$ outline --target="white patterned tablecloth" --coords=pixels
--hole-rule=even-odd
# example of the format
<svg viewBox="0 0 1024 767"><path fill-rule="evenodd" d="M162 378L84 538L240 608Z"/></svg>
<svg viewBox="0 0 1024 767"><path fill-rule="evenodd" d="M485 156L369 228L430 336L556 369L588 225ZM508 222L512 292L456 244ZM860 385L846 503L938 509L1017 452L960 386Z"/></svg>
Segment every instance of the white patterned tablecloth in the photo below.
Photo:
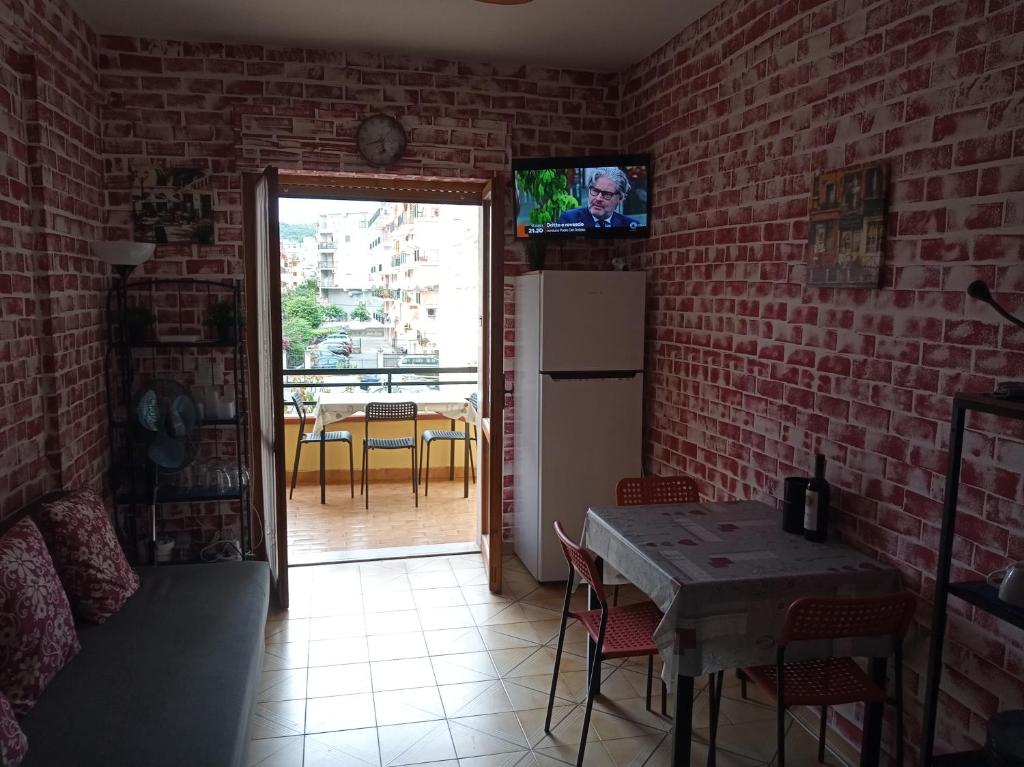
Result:
<svg viewBox="0 0 1024 767"><path fill-rule="evenodd" d="M360 392L325 392L321 394L315 410L315 420L312 433L319 433L324 426L364 410L369 402L399 403L412 401L417 403L419 413L436 412L451 419L465 418L472 423L476 423L476 413L462 393L435 391L409 393L397 392L384 392L370 393Z"/></svg>
<svg viewBox="0 0 1024 767"><path fill-rule="evenodd" d="M671 505L591 508L586 517L582 543L654 600L665 616L654 636L665 662L664 680L674 682L676 675L697 676L719 670L774 663L785 610L790 601L805 595L864 595L898 591L900 583L897 571L839 543L814 543L781 530L781 514L766 504L750 501ZM787 652L787 657L813 657L828 654L865 655L888 652L884 644L861 640L808 644Z"/></svg>

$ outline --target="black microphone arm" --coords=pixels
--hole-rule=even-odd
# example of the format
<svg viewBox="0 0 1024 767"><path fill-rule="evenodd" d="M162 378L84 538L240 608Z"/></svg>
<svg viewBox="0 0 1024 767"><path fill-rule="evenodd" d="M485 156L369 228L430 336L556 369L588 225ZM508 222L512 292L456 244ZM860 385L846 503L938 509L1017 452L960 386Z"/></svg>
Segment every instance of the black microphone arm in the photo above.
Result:
<svg viewBox="0 0 1024 767"><path fill-rule="evenodd" d="M1008 321L1020 327L1024 328L1024 321L1014 316L1004 309L993 297L986 283L981 280L976 280L967 287L967 292L971 297L989 304L996 312Z"/></svg>

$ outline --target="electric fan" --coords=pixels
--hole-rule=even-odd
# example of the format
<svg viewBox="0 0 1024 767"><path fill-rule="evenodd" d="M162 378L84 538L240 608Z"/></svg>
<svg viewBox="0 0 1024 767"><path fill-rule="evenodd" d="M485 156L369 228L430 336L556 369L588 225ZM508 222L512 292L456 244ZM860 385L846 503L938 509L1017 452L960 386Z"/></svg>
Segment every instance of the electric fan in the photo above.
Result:
<svg viewBox="0 0 1024 767"><path fill-rule="evenodd" d="M145 445L145 455L152 467L151 534L151 561L155 564L156 538L157 530L156 507L161 473L173 473L184 469L195 457L197 451L199 419L195 403L185 387L174 381L163 379L155 379L146 383L135 397L131 411L138 440Z"/></svg>

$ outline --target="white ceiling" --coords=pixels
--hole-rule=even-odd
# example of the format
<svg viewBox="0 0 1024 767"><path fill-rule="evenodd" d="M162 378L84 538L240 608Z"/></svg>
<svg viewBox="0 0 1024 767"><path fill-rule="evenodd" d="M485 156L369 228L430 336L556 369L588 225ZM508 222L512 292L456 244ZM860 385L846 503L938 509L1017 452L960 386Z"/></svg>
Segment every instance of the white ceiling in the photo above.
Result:
<svg viewBox="0 0 1024 767"><path fill-rule="evenodd" d="M174 40L242 43L397 53L460 60L522 63L554 67L616 72L642 59L717 4L717 0L536 0L524 5L494 5L468 0L69 0L97 33Z"/></svg>

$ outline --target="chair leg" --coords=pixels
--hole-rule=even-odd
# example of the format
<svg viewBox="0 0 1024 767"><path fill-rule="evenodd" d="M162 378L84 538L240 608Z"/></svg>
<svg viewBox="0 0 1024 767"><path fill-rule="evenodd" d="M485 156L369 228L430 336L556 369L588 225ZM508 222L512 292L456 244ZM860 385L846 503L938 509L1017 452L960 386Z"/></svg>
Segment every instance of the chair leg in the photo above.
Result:
<svg viewBox="0 0 1024 767"><path fill-rule="evenodd" d="M667 716L667 703L668 695L667 686L663 679L661 682L661 693L662 697L661 704L661 713L663 716Z"/></svg>
<svg viewBox="0 0 1024 767"><path fill-rule="evenodd" d="M577 767L583 767L586 744L592 712L593 704L601 673L601 659L600 650L603 646L604 632L599 633L597 644L599 649L594 661L591 676L588 685L587 700L581 734L581 739L577 762Z"/></svg>
<svg viewBox="0 0 1024 767"><path fill-rule="evenodd" d="M571 598L574 575L571 571L566 589L566 594L562 613L551 686L545 722L544 731L549 734L554 701L556 690L561 656L563 648L566 626Z"/></svg>
<svg viewBox="0 0 1024 767"><path fill-rule="evenodd" d="M427 443L425 450L426 454L426 476L424 482L424 495L427 496L429 492L429 481L430 459L430 448L432 443ZM421 444L421 451L425 449ZM421 455L421 462L422 460L422 453Z"/></svg>
<svg viewBox="0 0 1024 767"><path fill-rule="evenodd" d="M320 476L321 504L325 504L325 496L326 498L325 485L326 457L326 450L325 431L321 431L320 440Z"/></svg>
<svg viewBox="0 0 1024 767"><path fill-rule="evenodd" d="M618 606L619 590L619 585L615 585L613 589L613 597L612 602L613 606Z"/></svg>
<svg viewBox="0 0 1024 767"><path fill-rule="evenodd" d="M364 442L363 461L363 472L365 488L365 509L368 510L369 499L368 480L369 482L368 469L368 458L369 452L367 447Z"/></svg>
<svg viewBox="0 0 1024 767"><path fill-rule="evenodd" d="M468 451L470 463L471 476L473 481L476 482L475 464L474 462L472 444L472 439L469 442L469 447ZM467 433L467 440L469 440L469 436Z"/></svg>
<svg viewBox="0 0 1024 767"><path fill-rule="evenodd" d="M715 767L716 761L716 751L717 729L720 711L724 674L723 670L709 674L708 690L709 694L709 744L707 762L708 767Z"/></svg>
<svg viewBox="0 0 1024 767"><path fill-rule="evenodd" d="M454 481L455 444L454 440L449 440L450 448L449 475L449 481ZM450 430L455 431L455 419L450 419ZM425 494L426 496L426 489Z"/></svg>
<svg viewBox="0 0 1024 767"><path fill-rule="evenodd" d="M818 746L818 763L824 763L825 759L826 732L827 722L827 706L822 705L820 711L819 739Z"/></svg>
<svg viewBox="0 0 1024 767"><path fill-rule="evenodd" d="M291 481L291 486L289 494L289 499L291 499L296 485L298 468L300 459L302 439L301 441L301 433L299 439L296 445L295 456Z"/></svg>
<svg viewBox="0 0 1024 767"><path fill-rule="evenodd" d="M350 488L351 496L354 500L354 461L353 456L354 448L352 442L348 441L349 449L350 478Z"/></svg>
<svg viewBox="0 0 1024 767"><path fill-rule="evenodd" d="M417 451L414 443L412 450L411 460L412 470L412 482L414 493L415 502L414 506L418 508L418 483L416 475L416 469ZM428 461L428 474L429 472L429 459Z"/></svg>
<svg viewBox="0 0 1024 767"><path fill-rule="evenodd" d="M423 480L423 449L424 441L421 435L419 444L420 448L420 453L419 458L417 475L420 482L424 481Z"/></svg>
<svg viewBox="0 0 1024 767"><path fill-rule="evenodd" d="M741 685L741 698L745 700L747 699L747 686L749 679L742 669L737 669L736 673L737 677L740 681Z"/></svg>
<svg viewBox="0 0 1024 767"><path fill-rule="evenodd" d="M653 654L648 657L648 668L646 688L646 710L651 712L652 698L653 670Z"/></svg>

